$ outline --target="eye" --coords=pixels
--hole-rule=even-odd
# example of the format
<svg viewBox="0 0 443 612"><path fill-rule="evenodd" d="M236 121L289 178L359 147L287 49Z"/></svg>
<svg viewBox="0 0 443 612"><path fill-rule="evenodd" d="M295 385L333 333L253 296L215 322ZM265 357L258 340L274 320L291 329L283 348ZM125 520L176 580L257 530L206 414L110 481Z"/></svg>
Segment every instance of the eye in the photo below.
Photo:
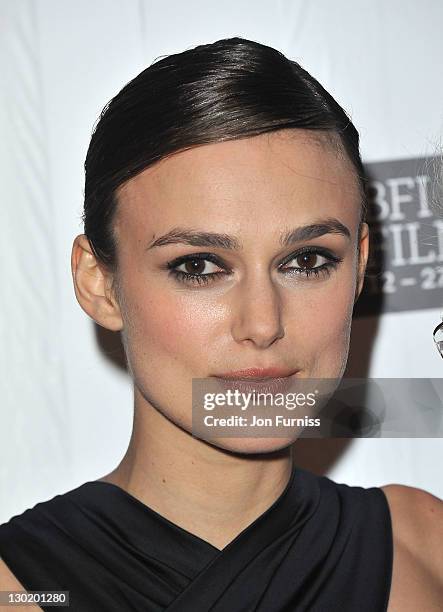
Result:
<svg viewBox="0 0 443 612"><path fill-rule="evenodd" d="M176 268L176 271L181 271L187 274L193 275L196 274L212 274L218 268L214 263L202 258L191 258L182 263L179 267ZM182 267L182 270L179 268Z"/></svg>
<svg viewBox="0 0 443 612"><path fill-rule="evenodd" d="M305 252L298 255L291 260L296 262L297 266L293 266L301 269L314 269L323 265L329 261L326 257L315 252Z"/></svg>
<svg viewBox="0 0 443 612"><path fill-rule="evenodd" d="M179 281L183 283L196 285L207 284L215 280L220 276L229 274L230 273L219 261L213 254L207 253L200 253L181 257L167 264L171 274Z"/></svg>
<svg viewBox="0 0 443 612"><path fill-rule="evenodd" d="M324 274L329 275L332 269L336 268L341 259L335 255L322 249L314 248L309 248L289 256L279 269L284 273L289 275L302 274L306 276ZM294 263L297 265L287 265Z"/></svg>

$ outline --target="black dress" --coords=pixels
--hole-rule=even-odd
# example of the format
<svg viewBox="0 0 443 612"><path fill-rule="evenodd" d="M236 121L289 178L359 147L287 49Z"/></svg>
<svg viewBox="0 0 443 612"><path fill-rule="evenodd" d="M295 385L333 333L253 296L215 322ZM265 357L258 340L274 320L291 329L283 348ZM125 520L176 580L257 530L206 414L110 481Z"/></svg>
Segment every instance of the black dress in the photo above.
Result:
<svg viewBox="0 0 443 612"><path fill-rule="evenodd" d="M122 612L127 611L166 612L379 612L386 611L391 583L393 552L391 519L386 497L380 488L365 488L338 484L296 466L284 491L271 506L222 550L172 523L116 485L100 481L87 482L75 489L38 504L0 526L0 555L13 573L27 590L68 590L70 595L70 607L41 607L50 611L58 609L73 612Z"/></svg>

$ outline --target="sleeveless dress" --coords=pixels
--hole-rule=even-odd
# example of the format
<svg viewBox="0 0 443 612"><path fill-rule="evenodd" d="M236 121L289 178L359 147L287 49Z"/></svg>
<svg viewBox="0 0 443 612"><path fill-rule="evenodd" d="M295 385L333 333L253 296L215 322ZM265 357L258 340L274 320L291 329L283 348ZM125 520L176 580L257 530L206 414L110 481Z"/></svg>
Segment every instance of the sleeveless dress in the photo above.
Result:
<svg viewBox="0 0 443 612"><path fill-rule="evenodd" d="M72 612L346 612L386 612L391 585L393 554L392 526L388 502L381 488L366 488L336 483L327 477L294 466L286 488L274 503L222 550L171 522L116 485L101 481L90 481L68 492L36 505L0 526L0 556L26 590L69 590L70 607L40 605L43 610L68 610Z"/></svg>

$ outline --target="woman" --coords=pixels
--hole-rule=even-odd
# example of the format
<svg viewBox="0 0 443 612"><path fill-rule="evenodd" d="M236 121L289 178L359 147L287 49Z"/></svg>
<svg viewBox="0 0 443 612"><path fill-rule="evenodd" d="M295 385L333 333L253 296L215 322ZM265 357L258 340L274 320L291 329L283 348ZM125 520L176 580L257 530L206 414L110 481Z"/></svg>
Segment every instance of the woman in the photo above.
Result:
<svg viewBox="0 0 443 612"><path fill-rule="evenodd" d="M361 290L368 253L368 228L364 221L364 180L356 130L341 107L305 70L270 47L235 37L161 59L135 78L107 105L94 131L86 160L85 234L76 237L71 255L75 294L84 311L101 326L121 332L129 370L134 382L134 425L129 447L120 464L110 474L38 505L0 527L1 589L69 590L72 610L214 611L441 610L443 503L427 492L399 485L367 489L340 484L293 466L291 451L296 436L230 436L206 440L193 435L191 381L197 379L263 386L310 379L339 379L346 365L353 306Z"/></svg>

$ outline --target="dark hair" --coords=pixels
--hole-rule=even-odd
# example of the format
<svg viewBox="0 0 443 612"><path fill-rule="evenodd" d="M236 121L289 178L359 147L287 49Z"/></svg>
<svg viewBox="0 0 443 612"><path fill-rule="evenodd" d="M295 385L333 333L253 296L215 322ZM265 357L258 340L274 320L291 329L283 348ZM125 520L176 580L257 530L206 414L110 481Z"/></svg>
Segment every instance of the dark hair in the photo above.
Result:
<svg viewBox="0 0 443 612"><path fill-rule="evenodd" d="M328 92L302 67L271 47L248 40L236 37L201 46L159 59L129 82L104 108L93 132L85 163L84 231L97 258L112 270L117 264L117 246L113 231L113 221L117 204L115 194L118 187L151 165L171 154L194 146L253 136L286 128L330 131L338 135L341 145L355 168L362 194L362 220L365 210L364 174L359 149L359 135L346 113Z"/></svg>

